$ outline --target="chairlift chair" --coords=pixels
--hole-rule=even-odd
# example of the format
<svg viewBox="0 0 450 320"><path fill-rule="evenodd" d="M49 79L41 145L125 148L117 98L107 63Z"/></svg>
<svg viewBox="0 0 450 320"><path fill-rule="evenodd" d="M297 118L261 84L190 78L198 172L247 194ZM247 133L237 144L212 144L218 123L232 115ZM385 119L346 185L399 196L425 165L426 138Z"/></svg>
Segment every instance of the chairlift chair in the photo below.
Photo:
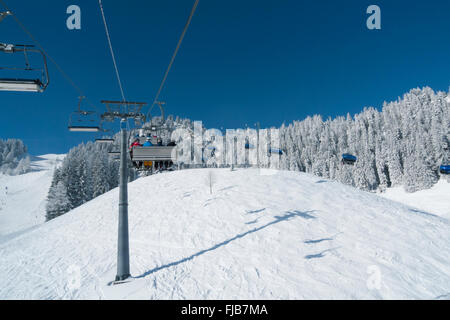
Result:
<svg viewBox="0 0 450 320"><path fill-rule="evenodd" d="M171 137L168 133L168 128L165 123L165 116L164 107L165 103L156 101L147 113L147 116L150 120L148 124L140 129L139 140L141 145L144 144L144 140L150 139L153 146L134 146L130 152L133 165L139 171L153 172L158 171L170 170L176 160L174 157L176 157L174 150L176 147L176 143L167 141L167 137ZM151 112L155 106L158 106L161 112L161 117L156 121L156 117L152 117Z"/></svg>
<svg viewBox="0 0 450 320"><path fill-rule="evenodd" d="M49 77L46 58L45 54L41 50L35 49L34 45L16 45L0 43L0 53L10 54L23 53L25 60L25 68L21 67L0 67L0 70L21 71L29 74L38 71L41 73L40 78L22 78L18 77L10 78L0 78L0 91L29 92L44 92L49 83ZM43 60L43 68L32 68L29 61L28 53L36 53L41 55Z"/></svg>
<svg viewBox="0 0 450 320"><path fill-rule="evenodd" d="M78 110L77 110L70 115L68 129L72 132L100 132L101 128L99 125L93 124L97 121L91 117L97 113L94 111L86 111L81 109L81 103L84 97L80 97L78 106Z"/></svg>
<svg viewBox="0 0 450 320"><path fill-rule="evenodd" d="M133 164L136 169L146 171L156 169L165 169L171 167L176 160L173 157L175 146L153 146L151 147L133 147L131 155L131 159Z"/></svg>
<svg viewBox="0 0 450 320"><path fill-rule="evenodd" d="M449 175L450 173L450 164L444 164L446 165L441 165L440 168L440 173L445 175Z"/></svg>
<svg viewBox="0 0 450 320"><path fill-rule="evenodd" d="M345 165L354 165L357 160L357 157L353 155L347 153L342 155L342 163Z"/></svg>
<svg viewBox="0 0 450 320"><path fill-rule="evenodd" d="M68 127L69 131L74 132L99 132L102 130L98 127L94 126L72 126L74 125Z"/></svg>
<svg viewBox="0 0 450 320"><path fill-rule="evenodd" d="M281 149L275 148L271 148L269 151L270 155L271 154L283 155L283 151Z"/></svg>
<svg viewBox="0 0 450 320"><path fill-rule="evenodd" d="M120 161L121 157L121 152L117 151L109 151L108 154L111 158L113 160L115 160Z"/></svg>
<svg viewBox="0 0 450 320"><path fill-rule="evenodd" d="M114 143L115 141L114 139L108 138L98 138L100 139L95 139L95 142L98 143L102 143L107 144Z"/></svg>
<svg viewBox="0 0 450 320"><path fill-rule="evenodd" d="M280 148L276 148L270 147L268 145L267 152L267 153L269 157L273 155L271 154L279 155L283 155L283 150L279 149ZM251 145L248 147L252 147Z"/></svg>
<svg viewBox="0 0 450 320"><path fill-rule="evenodd" d="M108 153L108 154L111 158L113 160L120 160L121 156L121 153L117 151L111 151L109 152Z"/></svg>
<svg viewBox="0 0 450 320"><path fill-rule="evenodd" d="M105 133L103 134L100 138L100 134L96 139L95 137L95 143L100 144L111 144L115 142L115 139L110 136L111 135L106 134L106 133L111 131L112 130L105 129L102 124L104 121L105 120L100 120L100 124L99 127L101 128L101 132Z"/></svg>

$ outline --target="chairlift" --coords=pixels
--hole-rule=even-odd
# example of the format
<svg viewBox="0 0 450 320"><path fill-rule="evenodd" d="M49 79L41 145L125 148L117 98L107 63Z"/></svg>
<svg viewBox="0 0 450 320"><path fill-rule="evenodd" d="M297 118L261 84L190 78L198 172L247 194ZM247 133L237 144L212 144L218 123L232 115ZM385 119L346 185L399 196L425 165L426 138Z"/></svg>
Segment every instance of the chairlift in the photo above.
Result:
<svg viewBox="0 0 450 320"><path fill-rule="evenodd" d="M29 92L44 92L49 83L49 77L46 58L45 54L40 50L36 49L33 45L16 45L0 43L0 53L11 54L23 53L25 61L25 67L0 67L0 70L12 71L17 72L22 72L28 74L39 72L41 75L37 78L23 78L19 77L5 78L0 78L0 91ZM43 68L32 68L28 56L29 53L36 53L41 55L43 60Z"/></svg>
<svg viewBox="0 0 450 320"><path fill-rule="evenodd" d="M349 165L354 165L357 160L357 157L353 155L347 153L342 155L342 164Z"/></svg>
<svg viewBox="0 0 450 320"><path fill-rule="evenodd" d="M80 97L79 99L78 110L72 113L70 116L68 129L72 132L101 132L101 127L95 123L98 121L92 116L97 113L94 111L86 111L81 109L81 105L82 101L85 97Z"/></svg>
<svg viewBox="0 0 450 320"><path fill-rule="evenodd" d="M133 164L136 169L146 171L150 171L156 169L164 170L172 166L176 159L174 156L174 152L175 146L153 146L149 147L132 147L131 158Z"/></svg>
<svg viewBox="0 0 450 320"><path fill-rule="evenodd" d="M109 153L108 151L108 155L113 159L111 160L120 160L121 156L121 153L118 151L111 151Z"/></svg>
<svg viewBox="0 0 450 320"><path fill-rule="evenodd" d="M102 122L103 124L104 120L100 120L100 124L99 126L104 134L100 137L100 135L96 138L95 139L95 143L100 144L111 144L115 142L115 141L116 140L109 135L105 133L112 131L111 130L103 128Z"/></svg>
<svg viewBox="0 0 450 320"><path fill-rule="evenodd" d="M98 127L92 126L69 126L69 131L74 132L99 132L102 130Z"/></svg>
<svg viewBox="0 0 450 320"><path fill-rule="evenodd" d="M281 149L275 148L270 148L269 151L270 155L271 154L283 155L283 151Z"/></svg>
<svg viewBox="0 0 450 320"><path fill-rule="evenodd" d="M246 143L245 145L245 149L250 150L251 149L255 149L255 146L249 143Z"/></svg>
<svg viewBox="0 0 450 320"><path fill-rule="evenodd" d="M440 173L446 175L450 174L450 164L445 164L447 165L441 165L440 168Z"/></svg>
<svg viewBox="0 0 450 320"><path fill-rule="evenodd" d="M131 148L130 154L133 165L138 171L150 172L152 173L170 170L173 166L176 160L176 156L174 151L176 147L176 142L167 140L170 138L169 130L165 123L164 102L155 102L153 106L150 109L147 115L150 120L148 124L140 129L137 137L134 137L139 141L139 145ZM161 113L161 117L158 122L155 117L152 117L151 112L154 106L159 106ZM153 146L145 146L145 141L150 141Z"/></svg>
<svg viewBox="0 0 450 320"><path fill-rule="evenodd" d="M95 139L95 142L98 143L103 144L107 144L114 143L115 141L114 139L108 138L98 138L100 139Z"/></svg>

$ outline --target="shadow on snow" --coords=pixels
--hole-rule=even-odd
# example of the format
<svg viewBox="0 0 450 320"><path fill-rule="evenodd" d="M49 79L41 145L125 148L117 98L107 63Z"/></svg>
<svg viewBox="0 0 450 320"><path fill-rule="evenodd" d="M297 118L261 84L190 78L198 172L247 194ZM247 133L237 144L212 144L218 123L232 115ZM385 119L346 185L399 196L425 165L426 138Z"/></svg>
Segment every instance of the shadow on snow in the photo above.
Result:
<svg viewBox="0 0 450 320"><path fill-rule="evenodd" d="M285 221L289 220L296 217L300 217L306 219L315 219L317 218L309 214L315 211L300 212L302 211L288 211L285 215L281 216L274 216L275 220L262 226L255 228L244 233L239 234L234 237L217 244L212 247L198 252L190 256L168 264L157 267L146 272L135 278L144 278L147 276L164 269L178 265L191 260L206 253L213 251L230 243L233 241L243 238L248 235L259 231L268 227L279 223Z"/></svg>

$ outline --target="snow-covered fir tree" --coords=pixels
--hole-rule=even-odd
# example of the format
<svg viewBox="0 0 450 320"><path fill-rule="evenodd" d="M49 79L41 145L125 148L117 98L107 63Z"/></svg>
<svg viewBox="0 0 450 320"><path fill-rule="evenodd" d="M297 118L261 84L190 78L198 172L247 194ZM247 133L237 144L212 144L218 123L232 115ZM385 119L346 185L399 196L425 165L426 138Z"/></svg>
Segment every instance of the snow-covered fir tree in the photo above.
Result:
<svg viewBox="0 0 450 320"><path fill-rule="evenodd" d="M381 111L371 108L366 108L360 113L354 116L340 117L323 121L320 116L309 117L302 121L294 121L291 125L281 127L282 146L286 153L283 160L285 168L311 173L357 187L364 190L373 190L402 185L409 192L430 188L439 180L439 164L450 162L450 107L448 101L449 92L435 92L429 87L412 90L396 101L384 104ZM351 153L358 157L357 163L352 167L341 165L340 160L343 153Z"/></svg>
<svg viewBox="0 0 450 320"><path fill-rule="evenodd" d="M46 220L49 221L57 217L62 215L70 210L70 204L69 199L67 195L67 189L63 182L59 181L56 185L51 185L47 200L46 209Z"/></svg>
<svg viewBox="0 0 450 320"><path fill-rule="evenodd" d="M11 175L17 175L27 173L30 169L30 159L27 153L27 148L22 140L16 139L12 139L4 140L0 139L0 173Z"/></svg>

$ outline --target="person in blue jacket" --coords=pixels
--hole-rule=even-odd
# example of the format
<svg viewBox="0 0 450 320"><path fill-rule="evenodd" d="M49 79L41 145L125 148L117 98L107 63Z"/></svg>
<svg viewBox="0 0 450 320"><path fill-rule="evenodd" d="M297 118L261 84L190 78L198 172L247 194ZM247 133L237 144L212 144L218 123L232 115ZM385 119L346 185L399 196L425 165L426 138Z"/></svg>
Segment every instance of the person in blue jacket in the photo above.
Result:
<svg viewBox="0 0 450 320"><path fill-rule="evenodd" d="M146 142L143 144L143 147L152 147L153 145L150 138L147 138Z"/></svg>

